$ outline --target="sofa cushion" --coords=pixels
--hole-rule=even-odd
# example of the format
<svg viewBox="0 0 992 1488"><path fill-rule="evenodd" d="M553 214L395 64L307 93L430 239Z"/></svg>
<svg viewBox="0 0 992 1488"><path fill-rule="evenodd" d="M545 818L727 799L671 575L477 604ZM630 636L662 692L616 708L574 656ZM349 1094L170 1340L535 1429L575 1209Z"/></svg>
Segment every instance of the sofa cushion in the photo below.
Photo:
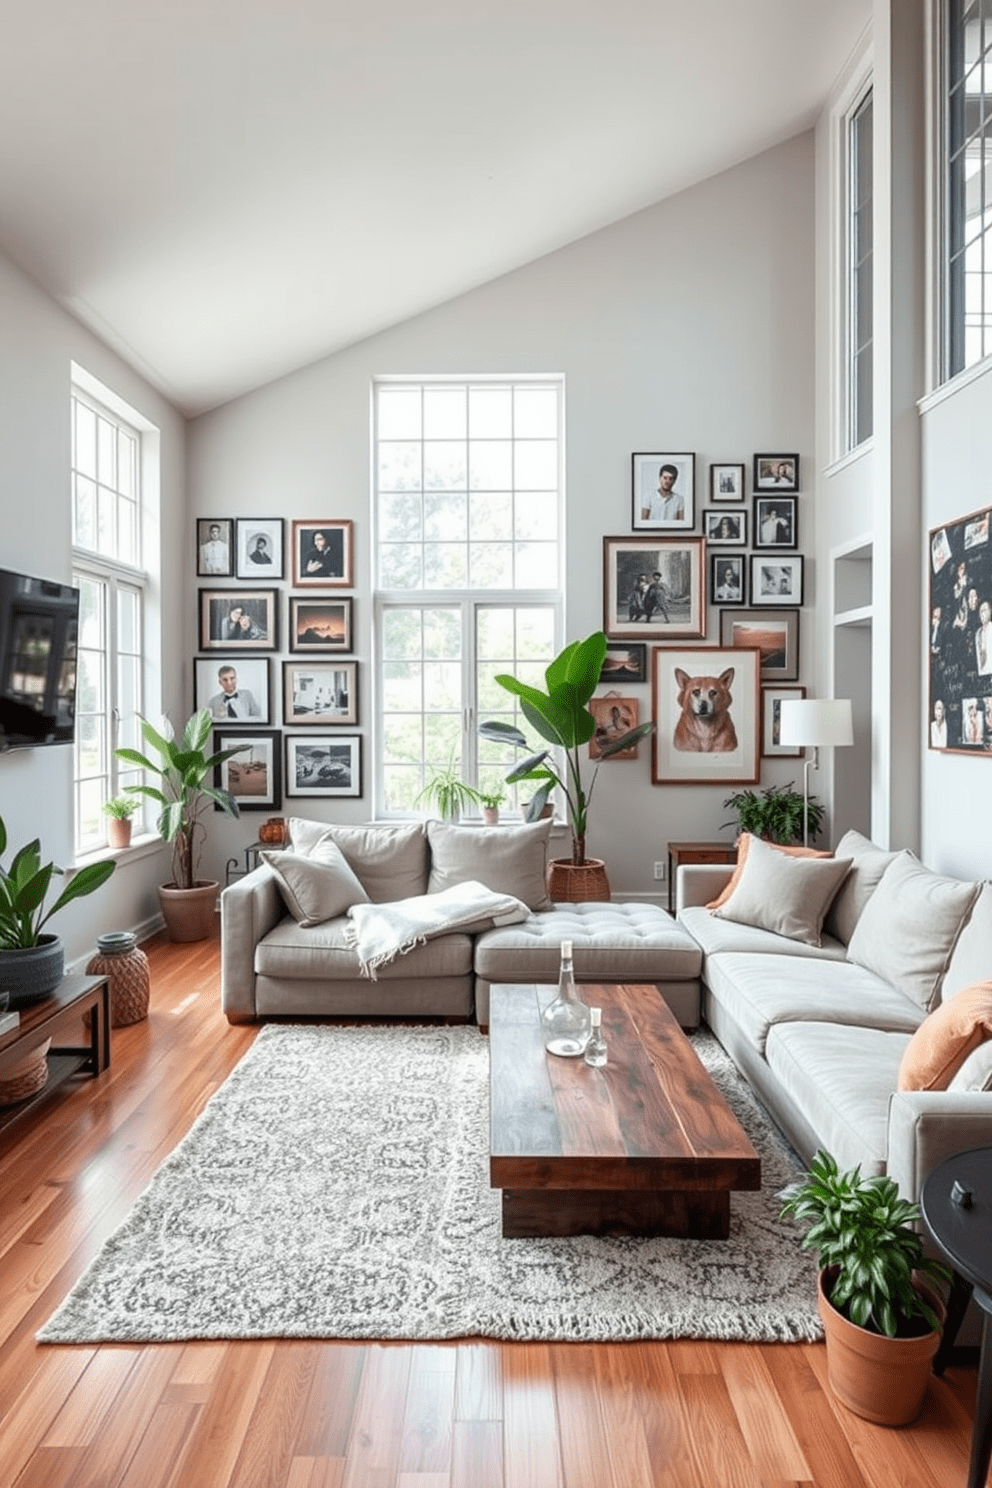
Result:
<svg viewBox="0 0 992 1488"><path fill-rule="evenodd" d="M849 942L862 912L881 879L886 869L898 854L881 849L857 831L848 830L837 845L835 855L839 858L851 858L852 867L828 909L824 922L825 931L845 944Z"/></svg>
<svg viewBox="0 0 992 1488"><path fill-rule="evenodd" d="M428 862L426 833L422 822L392 826L343 826L292 818L289 824L292 849L309 855L320 841L329 840L338 847L364 887L371 902L382 903L426 893Z"/></svg>
<svg viewBox="0 0 992 1488"><path fill-rule="evenodd" d="M781 1022L827 1022L855 1026L871 1026L912 1035L924 1017L920 1009L911 1001L870 972L846 962L768 954L721 953L707 957L704 977L712 995L726 1010L758 1053L763 1053L770 1027Z"/></svg>
<svg viewBox="0 0 992 1488"><path fill-rule="evenodd" d="M992 975L992 884L985 881L955 945L943 984L941 995L944 1000L951 998L961 990Z"/></svg>
<svg viewBox="0 0 992 1488"><path fill-rule="evenodd" d="M903 850L889 865L859 918L848 947L848 958L898 988L925 1011L930 1011L939 999L943 978L962 927L979 894L981 885L931 873L912 853Z"/></svg>
<svg viewBox="0 0 992 1488"><path fill-rule="evenodd" d="M968 1055L959 1069L952 1078L948 1087L950 1092L964 1092L971 1093L983 1091L992 1091L992 1040L986 1040Z"/></svg>
<svg viewBox="0 0 992 1488"><path fill-rule="evenodd" d="M491 982L556 982L560 965L560 942L571 938L576 976L580 981L611 981L652 982L692 980L699 977L703 954L693 939L659 906L634 902L608 903L557 905L547 912L534 913L520 924L486 931L478 937L475 947L475 967L477 974Z"/></svg>
<svg viewBox="0 0 992 1488"><path fill-rule="evenodd" d="M721 907L737 889L749 855L751 842L764 840L743 832L738 839L736 865L730 877L717 897L706 905L706 909L715 910ZM829 858L833 856L829 851L822 851L806 847L765 842L764 845L787 857L816 858Z"/></svg>
<svg viewBox="0 0 992 1488"><path fill-rule="evenodd" d="M847 948L824 933L819 948L800 941L792 941L766 930L722 919L701 905L684 907L679 913L679 921L689 932L707 955L728 951L771 954L830 960L845 960Z"/></svg>
<svg viewBox="0 0 992 1488"><path fill-rule="evenodd" d="M823 1022L777 1023L768 1036L766 1054L768 1064L795 1107L816 1134L821 1145L835 1157L843 1171L859 1163L865 1177L885 1172L888 1153L888 1109L902 1055L910 1035L876 1028Z"/></svg>
<svg viewBox="0 0 992 1488"><path fill-rule="evenodd" d="M275 874L283 901L296 921L303 926L311 927L343 913L353 905L368 901L368 895L337 846L323 838L315 847L310 856L289 851L262 851L261 856Z"/></svg>
<svg viewBox="0 0 992 1488"><path fill-rule="evenodd" d="M547 887L548 848L553 821L549 819L521 826L503 827L476 827L450 824L431 819L426 826L431 852L431 865L427 892L434 893L467 881L476 880L495 892L511 894L525 903L531 911L551 908Z"/></svg>
<svg viewBox="0 0 992 1488"><path fill-rule="evenodd" d="M347 944L346 931L352 922L346 917L338 917L311 928L303 928L287 916L259 941L255 949L254 968L257 974L280 979L319 981L357 980L361 975L357 952ZM464 977L472 972L473 941L468 934L452 933L429 941L379 969L376 976L379 982L402 979Z"/></svg>
<svg viewBox="0 0 992 1488"><path fill-rule="evenodd" d="M713 913L722 918L764 929L788 939L820 947L824 913L850 868L850 859L806 858L788 855L758 839L752 839L738 882L729 896Z"/></svg>
<svg viewBox="0 0 992 1488"><path fill-rule="evenodd" d="M992 1038L992 981L985 981L960 991L954 997L944 1001L927 1017L914 1034L903 1056L898 1075L898 1090L945 1090L970 1054L982 1044Z"/></svg>

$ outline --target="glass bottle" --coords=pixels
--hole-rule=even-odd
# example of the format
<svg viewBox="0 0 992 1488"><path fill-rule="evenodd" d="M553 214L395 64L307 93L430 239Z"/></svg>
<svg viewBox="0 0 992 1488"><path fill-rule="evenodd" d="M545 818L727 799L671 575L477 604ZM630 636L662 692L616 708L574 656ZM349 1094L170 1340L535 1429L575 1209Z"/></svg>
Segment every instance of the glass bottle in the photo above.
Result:
<svg viewBox="0 0 992 1488"><path fill-rule="evenodd" d="M562 940L561 945L561 962L557 996L542 1013L542 1031L545 1048L554 1055L581 1056L589 1039L590 1025L589 1009L579 998L576 988L573 965L571 940Z"/></svg>
<svg viewBox="0 0 992 1488"><path fill-rule="evenodd" d="M601 1028L601 1009L597 1007L590 1007L591 1031L584 1053L584 1059L587 1065L598 1068L606 1065L608 1057L607 1045Z"/></svg>

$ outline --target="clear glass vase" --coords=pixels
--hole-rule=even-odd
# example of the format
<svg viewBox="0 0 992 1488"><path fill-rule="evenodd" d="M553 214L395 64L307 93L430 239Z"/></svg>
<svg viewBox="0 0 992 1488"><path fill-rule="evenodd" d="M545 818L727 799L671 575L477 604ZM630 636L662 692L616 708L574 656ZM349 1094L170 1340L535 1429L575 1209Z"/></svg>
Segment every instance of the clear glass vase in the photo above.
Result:
<svg viewBox="0 0 992 1488"><path fill-rule="evenodd" d="M575 982L571 940L562 940L561 945L561 963L557 996L542 1013L542 1031L545 1048L551 1053L571 1057L582 1056L590 1035L591 1022L589 1009L578 995Z"/></svg>

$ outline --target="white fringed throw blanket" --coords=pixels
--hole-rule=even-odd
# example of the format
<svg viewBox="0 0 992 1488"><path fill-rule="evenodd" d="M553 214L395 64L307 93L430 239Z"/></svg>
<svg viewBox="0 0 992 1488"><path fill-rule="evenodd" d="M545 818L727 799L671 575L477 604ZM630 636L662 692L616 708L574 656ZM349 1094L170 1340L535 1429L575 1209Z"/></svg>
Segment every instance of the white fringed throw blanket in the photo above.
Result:
<svg viewBox="0 0 992 1488"><path fill-rule="evenodd" d="M377 969L434 937L457 931L465 933L518 922L527 918L529 911L523 902L511 895L494 892L478 881L468 881L433 894L421 895L390 903L362 903L351 907L347 912L351 922L345 932L347 942L358 954L363 975L375 980Z"/></svg>

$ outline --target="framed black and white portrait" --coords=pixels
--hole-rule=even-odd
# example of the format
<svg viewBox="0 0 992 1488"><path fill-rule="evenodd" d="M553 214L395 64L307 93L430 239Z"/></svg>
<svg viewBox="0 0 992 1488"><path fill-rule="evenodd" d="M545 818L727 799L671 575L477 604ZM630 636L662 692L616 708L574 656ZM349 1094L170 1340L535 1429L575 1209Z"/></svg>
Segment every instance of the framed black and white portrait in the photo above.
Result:
<svg viewBox="0 0 992 1488"><path fill-rule="evenodd" d="M353 587L353 523L349 520L292 520L293 561L293 584L297 587Z"/></svg>
<svg viewBox="0 0 992 1488"><path fill-rule="evenodd" d="M741 463L711 463L710 468L710 501L714 503L743 502L745 495L745 464Z"/></svg>
<svg viewBox="0 0 992 1488"><path fill-rule="evenodd" d="M233 572L233 520L228 518L199 518L197 522L196 540L197 544L197 561L196 572L198 577L230 577Z"/></svg>
<svg viewBox="0 0 992 1488"><path fill-rule="evenodd" d="M747 511L725 511L706 509L703 513L703 527L705 539L710 546L716 545L741 546L747 544Z"/></svg>
<svg viewBox="0 0 992 1488"><path fill-rule="evenodd" d="M799 455L795 453L756 453L754 457L753 484L755 493L769 491L790 492L794 493L799 491Z"/></svg>
<svg viewBox="0 0 992 1488"><path fill-rule="evenodd" d="M746 603L746 555L742 553L732 554L719 553L710 555L710 602L717 605L742 605Z"/></svg>
<svg viewBox="0 0 992 1488"><path fill-rule="evenodd" d="M199 593L200 607L199 650L215 650L263 651L277 649L277 591L273 589L201 589Z"/></svg>
<svg viewBox="0 0 992 1488"><path fill-rule="evenodd" d="M286 754L285 793L288 797L360 797L362 793L361 768L361 737L357 735L338 735L324 737L285 735Z"/></svg>
<svg viewBox="0 0 992 1488"><path fill-rule="evenodd" d="M358 722L358 661L341 659L333 662L307 660L301 661L284 661L283 666L283 721L288 726L355 726Z"/></svg>
<svg viewBox="0 0 992 1488"><path fill-rule="evenodd" d="M197 710L207 707L215 721L227 723L235 720L238 724L265 725L271 723L270 702L270 663L268 658L248 655L214 655L207 657L197 657L194 661L195 706Z"/></svg>
<svg viewBox="0 0 992 1488"><path fill-rule="evenodd" d="M632 456L632 526L633 530L690 531L695 527L695 456L692 452L666 453L651 453L635 452Z"/></svg>
<svg viewBox="0 0 992 1488"><path fill-rule="evenodd" d="M236 578L260 582L284 578L284 523L282 518L240 518L235 521Z"/></svg>
<svg viewBox="0 0 992 1488"><path fill-rule="evenodd" d="M779 553L772 555L751 553L750 597L752 605L766 605L802 606L804 600L804 561L802 556L797 554Z"/></svg>
<svg viewBox="0 0 992 1488"><path fill-rule="evenodd" d="M798 545L798 498L791 496L776 497L756 497L754 503L754 548L796 549Z"/></svg>
<svg viewBox="0 0 992 1488"><path fill-rule="evenodd" d="M705 633L705 606L704 543L700 537L633 536L624 538L604 537L604 630L611 640L648 640L658 642L680 638L701 638Z"/></svg>

